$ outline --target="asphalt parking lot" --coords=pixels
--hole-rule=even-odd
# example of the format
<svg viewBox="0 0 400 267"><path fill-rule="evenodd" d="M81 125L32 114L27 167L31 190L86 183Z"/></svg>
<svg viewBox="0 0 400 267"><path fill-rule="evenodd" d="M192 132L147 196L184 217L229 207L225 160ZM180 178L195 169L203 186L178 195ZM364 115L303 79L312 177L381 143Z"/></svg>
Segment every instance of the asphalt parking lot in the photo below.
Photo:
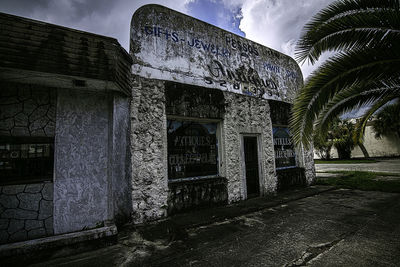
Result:
<svg viewBox="0 0 400 267"><path fill-rule="evenodd" d="M231 218L215 221L204 225L186 228L166 227L166 235L148 234L156 228L140 231L128 227L121 232L118 244L98 250L39 263L38 266L219 266L388 266L399 266L400 258L400 194L330 188L309 196L293 197L293 194L298 194L302 191L295 191L279 198L282 200L257 211L243 214ZM179 218L183 219L191 213Z"/></svg>

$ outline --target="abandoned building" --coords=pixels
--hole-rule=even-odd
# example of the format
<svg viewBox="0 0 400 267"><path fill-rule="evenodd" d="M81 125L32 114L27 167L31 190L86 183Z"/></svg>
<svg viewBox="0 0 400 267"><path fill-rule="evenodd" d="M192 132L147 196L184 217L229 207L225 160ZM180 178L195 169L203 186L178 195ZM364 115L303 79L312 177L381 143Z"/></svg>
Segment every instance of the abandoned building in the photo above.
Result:
<svg viewBox="0 0 400 267"><path fill-rule="evenodd" d="M315 177L312 151L304 151L293 146L288 128L290 108L297 90L303 83L301 70L293 59L276 51L191 17L158 5L147 5L138 9L132 17L129 55L115 39L5 14L0 14L0 86L0 244L73 232L126 222L142 223L199 207L228 204L252 197L267 195L292 186L311 184Z"/></svg>
<svg viewBox="0 0 400 267"><path fill-rule="evenodd" d="M131 57L114 39L5 14L0 14L1 33L0 38L0 154L1 189L0 194L0 242L5 243L77 231L102 225L106 222L114 220L120 214L129 214L130 210L124 211L129 205L127 162L128 133L129 125L130 77Z"/></svg>

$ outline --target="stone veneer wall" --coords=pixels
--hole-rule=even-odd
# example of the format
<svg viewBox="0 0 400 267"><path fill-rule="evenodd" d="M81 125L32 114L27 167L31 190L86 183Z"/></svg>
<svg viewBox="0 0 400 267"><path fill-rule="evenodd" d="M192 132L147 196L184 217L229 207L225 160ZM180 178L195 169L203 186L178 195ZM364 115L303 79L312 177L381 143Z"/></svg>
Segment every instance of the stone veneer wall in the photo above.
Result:
<svg viewBox="0 0 400 267"><path fill-rule="evenodd" d="M0 243L14 242L19 241L47 236L53 234L53 182L41 182L40 183L9 185L0 186ZM40 86L1 82L0 99L0 136L25 137L54 137L55 131L56 88L45 88Z"/></svg>
<svg viewBox="0 0 400 267"><path fill-rule="evenodd" d="M276 191L277 185L277 180L274 170L274 157L272 131L272 126L269 111L270 113L269 105L267 100L235 94L234 93L224 92L225 104L225 115L223 123L223 134L225 164L226 177L228 181L228 198L229 202L234 202L245 198L244 175L244 166L241 154L241 134L257 134L261 140L262 155L258 155L260 159L262 168L261 185L261 194L268 194Z"/></svg>
<svg viewBox="0 0 400 267"><path fill-rule="evenodd" d="M10 83L2 83L0 85L0 135L5 136L25 136L54 137L55 129L56 89L50 88L44 88L32 85L25 85Z"/></svg>
<svg viewBox="0 0 400 267"><path fill-rule="evenodd" d="M181 205L184 209L189 208L181 203L175 203L176 192L184 190L183 195L190 196L192 187L184 183L176 183L168 188L167 161L166 110L165 86L163 81L140 78L136 77L132 90L133 98L131 104L131 144L132 188L133 219L136 224L160 218L167 215L167 210L174 212L175 207L168 207L168 204ZM244 167L242 156L242 136L247 134L259 136L261 153L259 155L261 165L260 190L262 195L277 192L277 177L275 171L273 138L269 104L267 100L227 92L223 92L225 113L220 125L221 131L220 176L226 178L227 186L228 202L230 203L245 199L246 195ZM314 172L312 160L307 153L302 159L302 165L305 169L307 184L313 182Z"/></svg>
<svg viewBox="0 0 400 267"><path fill-rule="evenodd" d="M136 224L157 219L167 215L168 180L167 179L167 138L166 134L165 91L164 83L161 81L138 78L136 77L132 90L131 115L131 144L132 190L133 220Z"/></svg>
<svg viewBox="0 0 400 267"><path fill-rule="evenodd" d="M308 185L310 185L314 183L316 179L315 166L314 162L314 158L313 147L312 147L308 150L303 150L303 156L304 162L302 163L305 170L305 176L307 184Z"/></svg>
<svg viewBox="0 0 400 267"><path fill-rule="evenodd" d="M23 185L9 185L0 187L0 244L19 241L53 235L53 183L49 182L40 183Z"/></svg>
<svg viewBox="0 0 400 267"><path fill-rule="evenodd" d="M304 168L301 168L297 167L295 168L291 168L278 170L276 171L277 175L278 182L277 191L281 191L296 187L306 186L307 185L307 181L305 176L305 172Z"/></svg>
<svg viewBox="0 0 400 267"><path fill-rule="evenodd" d="M168 210L168 215L180 212L194 209L194 208L211 206L227 204L228 195L227 190L227 182L225 178L219 177L214 177L210 178L207 178L190 181L169 182Z"/></svg>

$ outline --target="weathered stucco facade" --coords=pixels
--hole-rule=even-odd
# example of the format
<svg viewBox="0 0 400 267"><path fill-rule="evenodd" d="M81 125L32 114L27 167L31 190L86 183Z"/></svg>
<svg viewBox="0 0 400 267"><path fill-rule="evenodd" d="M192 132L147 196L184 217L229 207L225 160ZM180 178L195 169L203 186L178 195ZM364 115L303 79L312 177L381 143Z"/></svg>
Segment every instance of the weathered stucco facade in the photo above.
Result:
<svg viewBox="0 0 400 267"><path fill-rule="evenodd" d="M313 182L315 175L313 160L308 153L293 147L287 129L290 106L298 89L302 84L302 77L299 67L293 59L278 52L172 10L156 5L147 5L137 10L132 19L130 53L133 59L132 69L134 81L132 89L131 115L132 193L134 221L139 223L160 218L167 215L196 207L227 204L258 195L270 194L294 185L307 185ZM270 100L276 101L278 107L271 111ZM280 108L280 103L285 103L285 108ZM284 113L279 117L273 113Z"/></svg>
<svg viewBox="0 0 400 267"><path fill-rule="evenodd" d="M57 111L57 121L55 147L55 152L54 207L54 221L56 233L70 232L78 230L83 224L89 228L101 223L109 218L110 211L108 206L109 198L107 172L109 167L108 160L108 100L106 94L91 94L64 90L60 90L58 94Z"/></svg>

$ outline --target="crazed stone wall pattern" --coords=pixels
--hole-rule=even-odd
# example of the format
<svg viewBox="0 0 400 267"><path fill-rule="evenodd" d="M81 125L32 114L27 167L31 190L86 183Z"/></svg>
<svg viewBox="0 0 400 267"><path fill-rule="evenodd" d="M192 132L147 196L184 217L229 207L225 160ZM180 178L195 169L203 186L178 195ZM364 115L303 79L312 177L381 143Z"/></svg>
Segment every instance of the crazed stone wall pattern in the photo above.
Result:
<svg viewBox="0 0 400 267"><path fill-rule="evenodd" d="M165 90L163 82L152 80L137 78L134 83L132 91L131 114L131 147L132 181L132 191L133 221L137 223L154 220L165 216L167 212L168 182L167 173L167 139L166 135Z"/></svg>
<svg viewBox="0 0 400 267"><path fill-rule="evenodd" d="M55 117L56 95L56 90L51 88L43 88L32 85L25 85L9 83L1 83L0 98L0 135L7 136L30 136L53 137L55 130Z"/></svg>
<svg viewBox="0 0 400 267"><path fill-rule="evenodd" d="M229 202L233 202L238 201L244 198L243 181L243 168L241 156L241 150L240 134L259 134L261 139L262 155L258 155L261 160L263 172L261 192L266 193L276 192L277 180L274 171L274 156L272 134L272 126L269 114L269 106L266 100L251 97L247 97L231 93L224 92L226 110L223 125L223 139L225 150L226 177L228 181L228 198Z"/></svg>
<svg viewBox="0 0 400 267"><path fill-rule="evenodd" d="M19 241L47 236L53 234L53 182L46 182L44 183L10 185L0 186L0 243L6 243ZM55 128L56 90L53 88L44 88L39 86L1 82L0 95L0 136L29 137L54 137L55 133Z"/></svg>
<svg viewBox="0 0 400 267"><path fill-rule="evenodd" d="M43 87L34 85L7 83L2 82L0 86L0 136L24 137L26 143L29 143L29 137L54 137L55 133L55 125L56 89Z"/></svg>
<svg viewBox="0 0 400 267"><path fill-rule="evenodd" d="M8 185L0 187L0 244L20 241L48 236L53 234L53 183L49 182L45 182L43 183L17 185Z"/></svg>

